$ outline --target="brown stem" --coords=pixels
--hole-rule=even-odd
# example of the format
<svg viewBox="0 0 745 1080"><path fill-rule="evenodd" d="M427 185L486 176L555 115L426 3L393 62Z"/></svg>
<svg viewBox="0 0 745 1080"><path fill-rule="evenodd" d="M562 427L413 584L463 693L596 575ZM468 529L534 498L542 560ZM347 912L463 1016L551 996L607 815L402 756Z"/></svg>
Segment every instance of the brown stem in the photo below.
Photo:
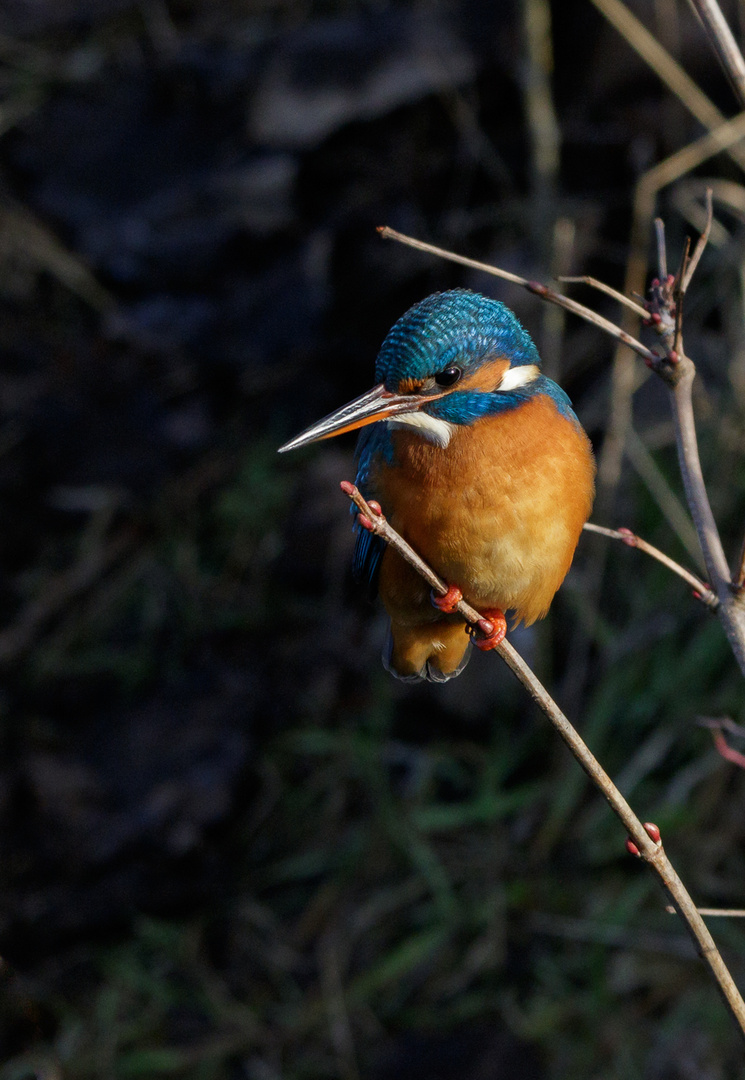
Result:
<svg viewBox="0 0 745 1080"><path fill-rule="evenodd" d="M736 765L741 769L745 769L745 754L736 750L728 744L723 732L719 731L713 731L712 735L717 752L726 760Z"/></svg>
<svg viewBox="0 0 745 1080"><path fill-rule="evenodd" d="M572 283L585 284L610 296L635 313L639 317L645 320L648 316L647 311L639 304L624 294L593 277L588 275L570 276L563 275L556 279L563 283Z"/></svg>
<svg viewBox="0 0 745 1080"><path fill-rule="evenodd" d="M741 918L745 918L745 909L729 908L721 908L699 907L698 910L701 915L712 917ZM666 913L676 914L675 908L671 906L666 906Z"/></svg>
<svg viewBox="0 0 745 1080"><path fill-rule="evenodd" d="M741 107L745 107L745 61L729 26L726 21L716 0L690 0L691 5L699 16L712 46L732 86Z"/></svg>
<svg viewBox="0 0 745 1080"><path fill-rule="evenodd" d="M671 407L675 429L679 463L689 506L700 542L710 583L720 602L717 612L741 670L745 675L745 604L740 594L734 590L727 561L709 501L701 469L692 403L692 388L696 368L687 357L681 355L677 365L675 385L668 385Z"/></svg>
<svg viewBox="0 0 745 1080"><path fill-rule="evenodd" d="M654 841L613 782L531 669L508 641L504 638L495 650L522 684L556 730L581 766L621 820L640 855L653 870L669 899L682 918L701 956L710 967L722 995L742 1035L745 1039L745 1003L720 954L708 929L686 889L666 855L660 841ZM389 524L382 513L373 510L353 483L345 481L340 487L355 504L360 512L359 522L388 543L442 596L447 592L447 586ZM477 626L484 618L464 600L457 605L457 610L470 625Z"/></svg>
<svg viewBox="0 0 745 1080"><path fill-rule="evenodd" d="M705 189L706 217L704 230L700 235L682 280L680 287L683 295L685 294L709 239L713 222L713 190L710 186Z"/></svg>
<svg viewBox="0 0 745 1080"><path fill-rule="evenodd" d="M620 540L628 546L633 547L649 555L683 579L692 587L695 596L708 607L713 610L717 608L719 604L718 598L706 583L664 553L635 534L631 530L624 528L617 530L587 522L583 528L587 531Z"/></svg>
<svg viewBox="0 0 745 1080"><path fill-rule="evenodd" d="M473 268L522 286L529 291L566 309L598 327L628 346L644 359L654 362L659 358L635 338L611 322L590 309L574 301L545 285L479 261L468 258L416 239L385 226L380 226L377 230L383 239L391 239L417 249L465 266Z"/></svg>

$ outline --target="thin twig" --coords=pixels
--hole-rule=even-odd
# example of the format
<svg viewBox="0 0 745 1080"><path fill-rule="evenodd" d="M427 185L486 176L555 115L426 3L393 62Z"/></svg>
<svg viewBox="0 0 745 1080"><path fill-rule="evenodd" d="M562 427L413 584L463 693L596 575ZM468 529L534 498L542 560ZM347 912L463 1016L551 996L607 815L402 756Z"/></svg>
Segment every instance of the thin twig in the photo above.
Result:
<svg viewBox="0 0 745 1080"><path fill-rule="evenodd" d="M683 284L686 279L688 266L690 259L690 237L686 237L680 265L675 278L675 285L673 293L673 297L675 304L674 314L675 318L675 325L673 337L673 350L676 355L682 348L682 324L684 289Z"/></svg>
<svg viewBox="0 0 745 1080"><path fill-rule="evenodd" d="M736 765L741 769L745 769L745 754L736 750L728 744L723 732L719 731L712 731L713 740L718 753L726 760Z"/></svg>
<svg viewBox="0 0 745 1080"><path fill-rule="evenodd" d="M699 718L698 723L710 729L717 752L726 760L736 765L740 768L745 769L745 754L731 747L727 741L724 734L725 730L740 737L745 734L745 730L728 718Z"/></svg>
<svg viewBox="0 0 745 1080"><path fill-rule="evenodd" d="M719 604L718 598L706 583L658 549L635 534L627 528L613 529L587 522L584 526L584 530L620 540L628 546L635 548L649 555L683 579L693 589L695 597L712 610L716 609Z"/></svg>
<svg viewBox="0 0 745 1080"><path fill-rule="evenodd" d="M647 276L647 255L649 231L653 220L658 192L715 154L725 149L735 161L745 168L745 157L740 142L745 135L745 113L727 122L619 0L592 0L621 31L700 121L711 129L708 133L651 168L640 178L634 193L630 249L623 289L624 293L631 296L644 293ZM598 459L598 489L596 509L606 519L612 516L616 489L620 480L623 457L632 436L632 397L639 384L637 369L630 350L619 343L613 361L609 423ZM582 687L586 680L589 662L589 639L582 637L574 651L569 675L574 687ZM585 573L585 591L590 611L596 609L604 569L602 559L597 559ZM620 327L628 333L636 333L636 323L633 315L625 310Z"/></svg>
<svg viewBox="0 0 745 1080"><path fill-rule="evenodd" d="M629 297L617 290L593 277L585 275L579 276L561 276L555 279L563 283L583 283L614 298L616 300L627 307L641 318L645 320L648 316L647 311L639 304Z"/></svg>
<svg viewBox="0 0 745 1080"><path fill-rule="evenodd" d="M521 0L526 66L523 88L524 107L530 144L531 185L532 189L531 224L535 246L543 261L548 262L555 209L560 157L561 133L552 96L553 58L550 0Z"/></svg>
<svg viewBox="0 0 745 1080"><path fill-rule="evenodd" d="M671 348L668 333L665 343L665 353L653 368L667 385L675 430L679 464L689 509L699 538L709 581L720 602L717 611L741 671L745 674L745 606L741 592L733 583L717 526L711 508L701 467L692 401L692 388L696 366L684 355L681 337L680 309L683 302L678 286L674 290L652 289L650 311L659 313L661 326L667 324L674 318L676 331ZM677 279L678 284L686 281L687 242Z"/></svg>
<svg viewBox="0 0 745 1080"><path fill-rule="evenodd" d="M745 60L741 52L716 0L688 0L699 16L712 46L732 86L741 107L745 107Z"/></svg>
<svg viewBox="0 0 745 1080"><path fill-rule="evenodd" d="M675 384L668 387L676 435L679 462L688 504L700 541L710 584L721 602L717 611L741 670L745 674L745 609L737 592L733 590L727 561L708 497L700 462L692 399L692 387L696 369L689 359L681 354Z"/></svg>
<svg viewBox="0 0 745 1080"><path fill-rule="evenodd" d="M629 428L624 449L628 461L648 490L666 521L694 563L697 571L702 571L704 564L699 539L687 508L672 488L670 482L633 426Z"/></svg>
<svg viewBox="0 0 745 1080"><path fill-rule="evenodd" d="M703 907L696 908L700 915L710 917L721 917L738 918L745 917L745 909L734 909ZM676 909L671 905L666 905L665 910L667 913L676 914Z"/></svg>
<svg viewBox="0 0 745 1080"><path fill-rule="evenodd" d="M705 195L706 211L706 220L704 229L700 235L693 253L691 257L681 285L682 295L686 293L691 280L695 272L704 250L709 240L713 221L713 191L712 187L707 187Z"/></svg>
<svg viewBox="0 0 745 1080"><path fill-rule="evenodd" d="M661 841L653 839L569 721L526 663L507 640L503 639L495 649L555 728L576 759L620 819L639 853L652 869L670 900L681 916L701 956L710 967L722 995L741 1033L745 1038L745 1004L700 914L664 851ZM396 552L418 571L427 583L441 595L447 593L447 586L389 524L382 513L376 513L351 482L342 482L342 489L360 511L359 522L394 548ZM464 601L460 601L456 609L470 626L480 627L485 620L476 610Z"/></svg>
<svg viewBox="0 0 745 1080"><path fill-rule="evenodd" d="M619 0L590 0L594 5L625 39L632 48L697 120L705 127L711 131L723 124L726 118L670 54L630 10ZM726 150L734 161L745 167L745 150L739 145L730 145Z"/></svg>
<svg viewBox="0 0 745 1080"><path fill-rule="evenodd" d="M745 726L738 724L729 717L718 718L706 717L699 717L696 722L701 726L717 730L725 730L739 737L745 737Z"/></svg>
<svg viewBox="0 0 745 1080"><path fill-rule="evenodd" d="M482 262L465 257L416 239L385 226L380 226L377 230L383 239L390 239L458 264L470 267L522 286L532 293L563 307L603 330L611 336L627 345L643 358L654 363L659 357L636 339L602 316L539 282L533 281Z"/></svg>
<svg viewBox="0 0 745 1080"><path fill-rule="evenodd" d="M658 216L654 221L657 247L658 263L658 276L661 281L667 278L667 263L666 252L665 229L663 220Z"/></svg>

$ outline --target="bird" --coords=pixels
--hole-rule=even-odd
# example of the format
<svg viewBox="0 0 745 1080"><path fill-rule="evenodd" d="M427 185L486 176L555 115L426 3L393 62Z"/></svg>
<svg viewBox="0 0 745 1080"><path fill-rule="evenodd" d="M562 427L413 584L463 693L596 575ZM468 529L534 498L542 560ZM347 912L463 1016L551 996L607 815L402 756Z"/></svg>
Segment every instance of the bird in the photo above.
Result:
<svg viewBox="0 0 745 1080"><path fill-rule="evenodd" d="M384 509L388 521L449 586L444 597L436 596L414 569L376 535L356 524L357 535L353 563L354 576L378 591L391 622L382 660L388 672L405 681L444 682L461 673L469 658L471 642L485 650L497 647L507 631L505 612L511 613L513 628L543 619L568 571L594 498L595 464L591 445L564 390L542 373L539 353L527 330L505 304L464 288L430 294L403 314L385 337L375 364L376 386L279 447L281 453L359 428L356 484L363 496ZM463 597L487 619L481 634L468 627L454 608Z"/></svg>

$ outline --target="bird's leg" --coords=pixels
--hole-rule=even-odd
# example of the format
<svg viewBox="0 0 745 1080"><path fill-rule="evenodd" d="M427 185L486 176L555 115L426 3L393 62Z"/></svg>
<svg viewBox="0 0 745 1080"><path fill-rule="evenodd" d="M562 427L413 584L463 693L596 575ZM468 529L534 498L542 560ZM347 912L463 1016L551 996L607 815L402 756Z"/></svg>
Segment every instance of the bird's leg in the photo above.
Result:
<svg viewBox="0 0 745 1080"><path fill-rule="evenodd" d="M497 647L505 637L507 630L506 620L503 612L497 608L484 610L482 618L473 626L469 630L473 644L482 651L488 651Z"/></svg>
<svg viewBox="0 0 745 1080"><path fill-rule="evenodd" d="M462 591L456 586L450 585L444 595L439 595L432 590L430 596L431 602L435 608L446 614L451 614L455 612L459 603L463 598Z"/></svg>
<svg viewBox="0 0 745 1080"><path fill-rule="evenodd" d="M507 629L506 619L500 608L484 609L482 618L476 623L468 628L473 644L483 651L488 651L496 648L505 637ZM463 597L462 591L456 585L450 585L444 595L438 595L433 589L430 594L431 604L446 615L454 613Z"/></svg>

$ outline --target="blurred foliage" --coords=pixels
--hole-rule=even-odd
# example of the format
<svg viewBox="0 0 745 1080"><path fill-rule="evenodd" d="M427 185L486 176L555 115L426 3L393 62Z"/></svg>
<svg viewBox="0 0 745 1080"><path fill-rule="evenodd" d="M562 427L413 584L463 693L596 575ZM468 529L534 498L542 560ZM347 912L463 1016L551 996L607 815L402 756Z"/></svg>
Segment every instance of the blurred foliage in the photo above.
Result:
<svg viewBox="0 0 745 1080"><path fill-rule="evenodd" d="M475 656L466 674L444 687L400 687L378 665L384 622L348 582L351 524L337 481L354 473L349 442L277 458L281 439L367 387L380 337L409 304L434 289L466 284L506 299L535 336L600 450L608 421L611 345L592 329L552 318L533 296L379 241L373 227L383 222L537 278L587 271L621 287L634 185L644 170L701 132L585 0L553 5L551 90L562 148L553 173L539 172L524 29L528 3L364 4L177 0L138 4L123 0L8 0L0 14L0 456L3 713L0 795L0 1080L169 1077L239 1080L485 1080L493 1078L727 1079L739 1075L739 1042L711 981L651 878L626 855L616 821L493 657ZM548 620L513 636L643 819L656 820L680 875L701 903L743 907L745 776L716 756L699 716L744 718L742 684L719 624L666 570L625 547L586 537ZM694 186L711 177L732 186L687 302L686 345L700 369L696 403L704 469L731 560L741 544L745 489L742 296L743 233L738 167L722 155L660 199L671 253L681 249ZM664 394L642 378L634 397L634 430L656 470L654 483L629 453L606 525L626 525L688 565L687 531L671 527L682 496ZM687 8L660 4L638 12L726 114L734 111L728 88ZM734 920L712 924L735 979L745 985L745 933ZM575 227L569 268L560 264L559 221ZM617 317L611 300L593 297L606 316Z"/></svg>

